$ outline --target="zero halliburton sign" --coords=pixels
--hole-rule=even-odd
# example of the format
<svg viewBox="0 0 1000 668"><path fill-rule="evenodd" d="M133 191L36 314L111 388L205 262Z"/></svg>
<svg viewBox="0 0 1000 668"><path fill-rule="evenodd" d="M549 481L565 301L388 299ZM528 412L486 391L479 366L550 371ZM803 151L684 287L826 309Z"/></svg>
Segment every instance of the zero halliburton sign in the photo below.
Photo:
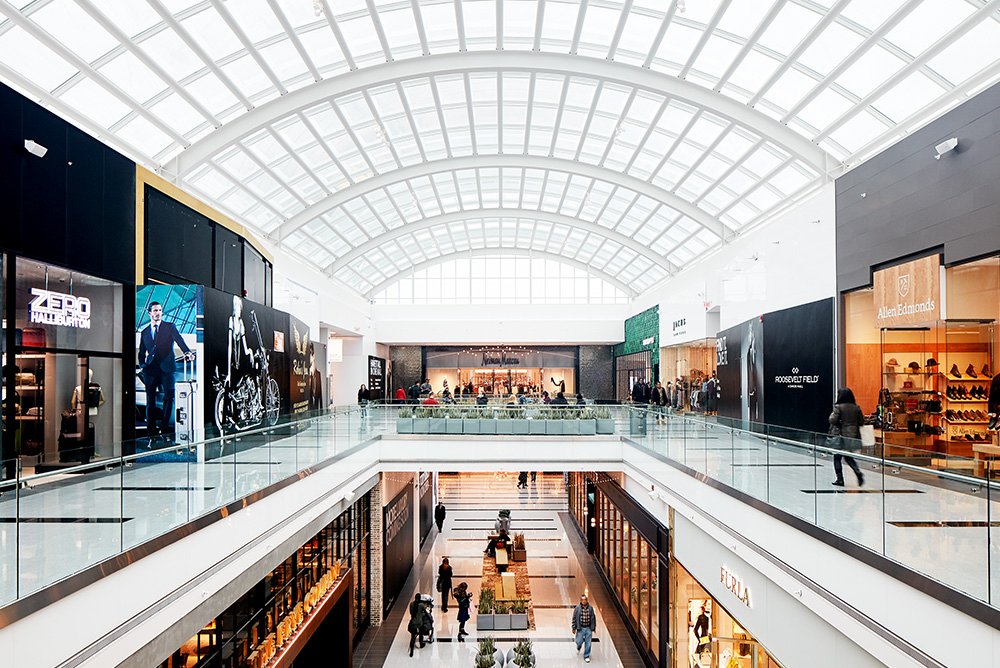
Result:
<svg viewBox="0 0 1000 668"><path fill-rule="evenodd" d="M29 304L29 322L40 324L70 327L81 329L91 329L91 301L87 298L32 287L31 293L34 297Z"/></svg>
<svg viewBox="0 0 1000 668"><path fill-rule="evenodd" d="M912 325L921 324L940 319L941 315L940 256L937 254L874 272L873 279L876 314L876 325L882 328L903 325Z"/></svg>

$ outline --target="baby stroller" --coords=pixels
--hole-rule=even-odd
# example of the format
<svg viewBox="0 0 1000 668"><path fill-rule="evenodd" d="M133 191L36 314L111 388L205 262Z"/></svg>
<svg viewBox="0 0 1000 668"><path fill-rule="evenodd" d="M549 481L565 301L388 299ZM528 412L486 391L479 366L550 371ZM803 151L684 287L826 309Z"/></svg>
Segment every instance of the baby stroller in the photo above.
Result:
<svg viewBox="0 0 1000 668"><path fill-rule="evenodd" d="M421 600L424 605L424 613L421 628L421 634L426 638L425 642L430 643L434 642L434 623L432 611L434 606L434 597L428 594L421 594Z"/></svg>

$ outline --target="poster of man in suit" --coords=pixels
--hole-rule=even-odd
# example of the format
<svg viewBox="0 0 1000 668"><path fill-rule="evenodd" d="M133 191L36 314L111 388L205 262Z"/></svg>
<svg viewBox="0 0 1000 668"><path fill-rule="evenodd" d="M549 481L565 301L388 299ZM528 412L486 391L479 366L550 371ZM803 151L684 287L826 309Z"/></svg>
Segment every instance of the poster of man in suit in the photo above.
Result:
<svg viewBox="0 0 1000 668"><path fill-rule="evenodd" d="M136 298L137 397L136 406L137 435L146 435L150 443L161 440L166 442L187 441L196 438L201 424L201 403L198 399L198 361L202 348L201 325L203 302L200 286L186 285L165 286L151 285L137 287Z"/></svg>

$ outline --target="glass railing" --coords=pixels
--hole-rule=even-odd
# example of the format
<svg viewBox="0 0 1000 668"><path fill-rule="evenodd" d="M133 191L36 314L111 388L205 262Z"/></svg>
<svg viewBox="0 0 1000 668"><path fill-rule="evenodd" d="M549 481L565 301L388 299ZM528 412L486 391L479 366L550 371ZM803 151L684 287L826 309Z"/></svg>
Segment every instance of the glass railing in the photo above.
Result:
<svg viewBox="0 0 1000 668"><path fill-rule="evenodd" d="M641 447L678 462L707 477L888 558L990 605L1000 603L1000 560L993 555L1000 543L1000 488L991 480L998 466L990 460L951 455L905 446L830 440L828 434L723 418L666 413L639 407L625 407L630 427L624 434ZM841 459L843 486L834 485L836 459Z"/></svg>
<svg viewBox="0 0 1000 668"><path fill-rule="evenodd" d="M97 458L88 463L42 473L26 474L20 460L5 462L15 474L10 480L0 480L0 606L6 605L109 558L133 548L317 464L335 458L394 426L394 421L385 407L375 405L280 417L274 425L187 444L170 443L156 439L116 445L116 452L134 450L133 455Z"/></svg>

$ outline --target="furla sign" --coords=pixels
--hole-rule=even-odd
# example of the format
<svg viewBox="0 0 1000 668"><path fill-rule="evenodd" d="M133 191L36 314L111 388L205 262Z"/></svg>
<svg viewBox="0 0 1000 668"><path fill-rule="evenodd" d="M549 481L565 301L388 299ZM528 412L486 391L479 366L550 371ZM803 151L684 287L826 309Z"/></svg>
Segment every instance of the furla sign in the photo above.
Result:
<svg viewBox="0 0 1000 668"><path fill-rule="evenodd" d="M749 608L753 608L750 589L739 576L732 572L726 565L720 566L720 581L726 589L735 595L737 599Z"/></svg>
<svg viewBox="0 0 1000 668"><path fill-rule="evenodd" d="M922 324L938 320L941 314L940 267L940 256L937 254L874 272L873 279L876 316L876 326L881 328L894 326Z"/></svg>

